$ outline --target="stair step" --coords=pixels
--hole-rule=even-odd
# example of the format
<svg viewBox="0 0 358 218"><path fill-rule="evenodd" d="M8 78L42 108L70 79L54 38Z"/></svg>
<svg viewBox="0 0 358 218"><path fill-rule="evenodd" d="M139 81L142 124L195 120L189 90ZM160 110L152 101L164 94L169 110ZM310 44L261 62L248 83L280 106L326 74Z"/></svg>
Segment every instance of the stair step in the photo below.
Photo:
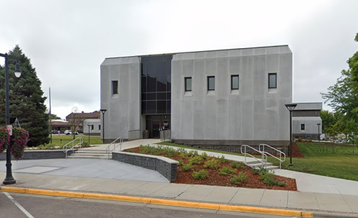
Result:
<svg viewBox="0 0 358 218"><path fill-rule="evenodd" d="M73 155L69 156L66 158L72 159L111 159L111 156L108 158L108 156L71 156Z"/></svg>
<svg viewBox="0 0 358 218"><path fill-rule="evenodd" d="M263 165L265 167L271 166L274 164L267 162L263 164L259 162L260 163L248 164L249 163L245 164L251 167L261 167Z"/></svg>

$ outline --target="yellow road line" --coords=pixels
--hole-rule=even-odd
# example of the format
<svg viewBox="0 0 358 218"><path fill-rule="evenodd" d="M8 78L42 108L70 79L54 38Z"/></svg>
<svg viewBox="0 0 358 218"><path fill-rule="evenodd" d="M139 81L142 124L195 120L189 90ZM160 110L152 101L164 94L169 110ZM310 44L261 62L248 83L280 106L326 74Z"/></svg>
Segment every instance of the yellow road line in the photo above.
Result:
<svg viewBox="0 0 358 218"><path fill-rule="evenodd" d="M134 202L159 205L163 205L194 208L209 209L228 211L232 211L252 213L267 214L288 216L303 217L313 217L313 213L296 210L292 210L278 209L257 207L245 206L226 205L222 204L206 203L183 201L172 200L151 198L128 196L107 194L89 193L80 192L60 191L48 190L14 187L10 187L2 186L0 191L7 192L20 193L40 195L55 196L78 198L95 199L110 200Z"/></svg>

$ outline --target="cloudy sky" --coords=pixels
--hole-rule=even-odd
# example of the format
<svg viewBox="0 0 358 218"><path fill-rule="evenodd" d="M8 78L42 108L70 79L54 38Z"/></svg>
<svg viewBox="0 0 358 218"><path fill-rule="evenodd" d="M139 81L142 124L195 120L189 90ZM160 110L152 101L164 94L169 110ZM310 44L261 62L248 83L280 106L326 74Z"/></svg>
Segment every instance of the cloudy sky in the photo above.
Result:
<svg viewBox="0 0 358 218"><path fill-rule="evenodd" d="M75 106L80 111L90 112L100 108L100 65L106 57L110 57L192 51L279 45L288 44L293 52L294 67L294 80L293 97L294 102L323 102L320 92L326 92L328 87L334 84L340 75L341 70L347 68L346 60L358 50L358 44L353 40L358 30L358 1L354 0L261 0L232 1L226 0L172 0L106 0L100 1L86 0L0 0L0 53L9 52L17 43L36 69L38 77L42 82L42 89L47 97L51 86L52 104L52 112L63 118L70 113ZM325 104L324 109L329 109Z"/></svg>

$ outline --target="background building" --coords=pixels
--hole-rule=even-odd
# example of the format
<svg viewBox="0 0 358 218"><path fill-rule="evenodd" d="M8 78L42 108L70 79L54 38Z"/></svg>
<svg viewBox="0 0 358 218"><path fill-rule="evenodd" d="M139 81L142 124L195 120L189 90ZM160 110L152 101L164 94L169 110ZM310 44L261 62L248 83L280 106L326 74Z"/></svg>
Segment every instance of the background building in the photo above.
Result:
<svg viewBox="0 0 358 218"><path fill-rule="evenodd" d="M65 130L69 130L71 129L71 125L68 121L62 120L52 120L51 123L51 127L50 127L53 134L65 133L64 132Z"/></svg>
<svg viewBox="0 0 358 218"><path fill-rule="evenodd" d="M292 130L294 139L295 138L310 139L319 139L320 134L322 134L322 121L320 116L320 112L322 109L322 103L318 102L314 102L316 103L297 103L297 105L294 111L293 112L293 126Z"/></svg>
<svg viewBox="0 0 358 218"><path fill-rule="evenodd" d="M277 46L209 51L179 53L171 54L112 58L106 58L101 65L101 108L108 109L104 116L105 126L105 139L110 141L120 137L124 138L159 137L160 129L171 129L171 137L173 141L202 147L213 146L227 150L242 144L256 145L264 142L272 145L286 147L289 143L289 113L284 104L292 103L292 53L287 45Z"/></svg>
<svg viewBox="0 0 358 218"><path fill-rule="evenodd" d="M70 122L71 128L75 127L75 131L82 133L83 131L84 123L83 125L84 120L89 119L100 119L100 113L101 112L97 111L86 113L82 111L81 113L71 113L67 116L66 117L66 121Z"/></svg>
<svg viewBox="0 0 358 218"><path fill-rule="evenodd" d="M83 123L83 133L86 134L96 135L100 135L101 133L101 120L99 119L85 119Z"/></svg>

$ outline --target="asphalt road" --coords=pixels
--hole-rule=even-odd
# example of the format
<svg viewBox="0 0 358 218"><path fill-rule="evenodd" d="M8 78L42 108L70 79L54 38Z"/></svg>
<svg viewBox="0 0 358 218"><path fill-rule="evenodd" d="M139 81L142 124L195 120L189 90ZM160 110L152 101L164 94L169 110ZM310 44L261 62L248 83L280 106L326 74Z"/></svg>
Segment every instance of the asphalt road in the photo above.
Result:
<svg viewBox="0 0 358 218"><path fill-rule="evenodd" d="M281 218L284 216L275 216L239 213L235 212L226 212L211 210L163 206L149 205L135 203L101 200L93 200L43 196L0 192L0 218L86 218L96 218L101 217L110 218L119 217L124 218L128 217L143 218L207 218L250 218L254 217Z"/></svg>

